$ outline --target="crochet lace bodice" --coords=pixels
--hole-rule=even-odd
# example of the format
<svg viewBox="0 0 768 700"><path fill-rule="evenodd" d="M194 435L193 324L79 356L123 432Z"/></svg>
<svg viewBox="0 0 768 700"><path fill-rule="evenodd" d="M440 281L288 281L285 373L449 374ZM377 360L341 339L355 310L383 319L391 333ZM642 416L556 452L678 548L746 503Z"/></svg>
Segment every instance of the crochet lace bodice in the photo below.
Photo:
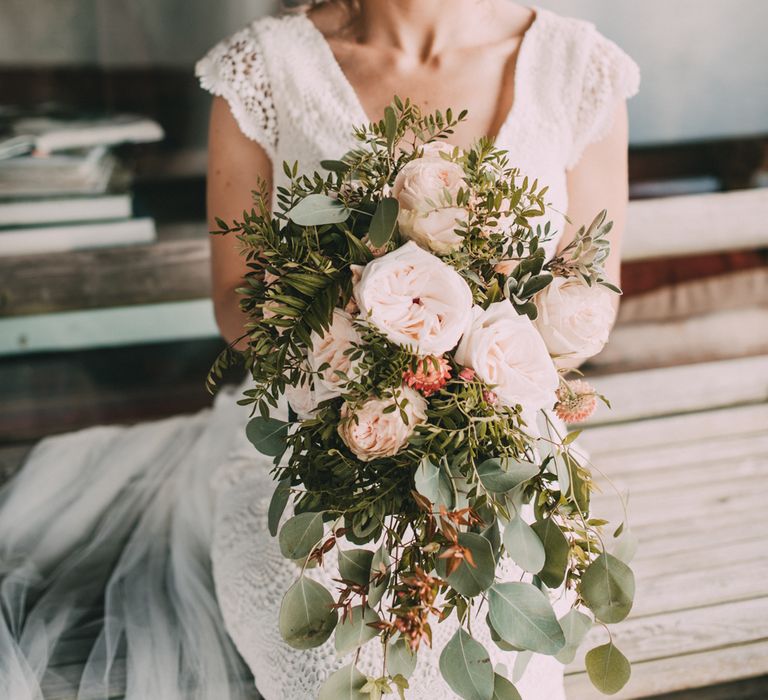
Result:
<svg viewBox="0 0 768 700"><path fill-rule="evenodd" d="M298 161L301 171L320 170L320 160L337 158L354 145L352 128L368 121L357 95L338 64L326 40L304 12L261 18L213 47L195 68L203 88L226 99L243 133L260 144L272 160L276 187L287 182L281 163ZM521 44L515 72L514 103L497 136L496 145L509 151L511 164L549 187L550 218L554 230L561 231L567 206L566 172L575 166L588 145L601 139L610 128L617 100L634 95L639 86L638 66L614 43L599 33L592 24L539 9ZM556 245L554 238L549 244L550 254Z"/></svg>

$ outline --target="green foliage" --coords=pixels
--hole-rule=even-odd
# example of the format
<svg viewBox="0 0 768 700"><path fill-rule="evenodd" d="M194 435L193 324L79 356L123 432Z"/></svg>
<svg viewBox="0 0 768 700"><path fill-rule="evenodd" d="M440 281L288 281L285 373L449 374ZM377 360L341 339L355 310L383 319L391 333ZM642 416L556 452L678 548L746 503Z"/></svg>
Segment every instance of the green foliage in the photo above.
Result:
<svg viewBox="0 0 768 700"><path fill-rule="evenodd" d="M256 417L250 420L246 428L246 434L248 439L262 454L273 457L278 457L282 455L286 448L286 442L288 434L288 423L272 418Z"/></svg>
<svg viewBox="0 0 768 700"><path fill-rule="evenodd" d="M549 601L541 591L531 584L519 582L498 583L491 587L488 596L490 618L494 628L501 638L511 645L543 654L555 655L565 646L565 637L555 616Z"/></svg>
<svg viewBox="0 0 768 700"><path fill-rule="evenodd" d="M440 656L439 665L441 673L446 682L457 695L465 700L492 700L494 691L494 672L487 652L483 646L460 627L444 648Z"/></svg>
<svg viewBox="0 0 768 700"><path fill-rule="evenodd" d="M415 669L417 661L417 654L411 651L404 639L401 638L387 646L387 657L386 655L387 671L393 676L399 674L408 679Z"/></svg>
<svg viewBox="0 0 768 700"><path fill-rule="evenodd" d="M352 663L333 673L324 683L321 688L318 696L318 700L370 700L370 694L362 692L363 687L367 684L367 678Z"/></svg>
<svg viewBox="0 0 768 700"><path fill-rule="evenodd" d="M631 672L630 663L613 643L608 643L589 650L585 657L585 664L588 675L593 684L600 692L611 695L620 691L630 679Z"/></svg>
<svg viewBox="0 0 768 700"><path fill-rule="evenodd" d="M597 619L607 623L617 623L626 618L632 607L635 589L634 575L629 567L611 554L603 552L587 568L582 577L579 589L580 594Z"/></svg>
<svg viewBox="0 0 768 700"><path fill-rule="evenodd" d="M568 565L569 545L561 529L551 517L544 520L535 522L532 527L534 531L541 541L545 551L545 564L538 574L542 581L550 588L557 588L564 580Z"/></svg>
<svg viewBox="0 0 768 700"><path fill-rule="evenodd" d="M347 579L364 586L368 584L371 578L371 569L374 552L366 549L353 549L345 550L339 549L338 554L338 559L339 573L343 579Z"/></svg>
<svg viewBox="0 0 768 700"><path fill-rule="evenodd" d="M544 545L539 537L530 526L518 515L505 525L503 535L503 542L507 552L513 561L524 570L535 574L539 573L544 566L546 555Z"/></svg>
<svg viewBox="0 0 768 700"><path fill-rule="evenodd" d="M469 597L477 596L490 587L494 581L496 565L490 543L487 539L478 534L467 532L458 534L458 543L470 551L474 565L465 559L459 565L446 579L452 588L462 595ZM444 558L438 560L437 573L445 577L446 565Z"/></svg>
<svg viewBox="0 0 768 700"><path fill-rule="evenodd" d="M539 474L539 468L536 464L515 460L509 458L503 459L492 458L483 462L476 467L480 481L487 490L496 493L504 493Z"/></svg>
<svg viewBox="0 0 768 700"><path fill-rule="evenodd" d="M271 499L268 511L268 529L273 537L277 535L279 522L290 498L290 482L287 478L278 482Z"/></svg>
<svg viewBox="0 0 768 700"><path fill-rule="evenodd" d="M379 622L379 616L369 607L357 606L352 608L345 618L338 625L335 632L334 643L337 654L341 656L357 649L378 635L378 631L370 625Z"/></svg>
<svg viewBox="0 0 768 700"><path fill-rule="evenodd" d="M557 660L566 665L570 664L574 659L578 648L581 644L587 633L591 628L593 623L589 616L575 609L571 609L563 617L559 619L559 623L562 629L566 640L566 644L556 655Z"/></svg>
<svg viewBox="0 0 768 700"><path fill-rule="evenodd" d="M289 559L297 559L306 557L319 542L323 535L323 518L322 513L315 513L307 512L294 516L284 523L279 533L279 542L282 555Z"/></svg>
<svg viewBox="0 0 768 700"><path fill-rule="evenodd" d="M522 700L522 697L512 683L502 675L496 673L494 676L494 684L492 700Z"/></svg>
<svg viewBox="0 0 768 700"><path fill-rule="evenodd" d="M279 616L279 627L282 638L291 647L297 649L307 649L319 646L329 638L337 623L337 613L332 607L334 601L329 591L320 584L302 575L286 592L282 601Z"/></svg>

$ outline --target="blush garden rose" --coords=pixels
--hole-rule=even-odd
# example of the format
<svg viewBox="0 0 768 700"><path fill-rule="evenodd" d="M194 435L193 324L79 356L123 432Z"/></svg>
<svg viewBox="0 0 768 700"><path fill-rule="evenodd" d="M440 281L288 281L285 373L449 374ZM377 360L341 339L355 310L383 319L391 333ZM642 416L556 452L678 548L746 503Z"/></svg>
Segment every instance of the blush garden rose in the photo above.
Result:
<svg viewBox="0 0 768 700"><path fill-rule="evenodd" d="M468 213L466 209L456 206L456 198L459 190L465 187L465 171L459 164L442 158L439 154L451 147L436 147L428 150L423 157L414 159L404 166L397 176L392 189L392 196L398 200L399 206L398 224L402 235L425 249L440 254L446 254L461 247L463 237L454 230L467 221Z"/></svg>
<svg viewBox="0 0 768 700"><path fill-rule="evenodd" d="M518 314L508 302L502 301L491 305L485 310L475 308L474 317L457 350L455 356L457 362L474 370L481 379L491 385L496 396L503 404L512 407L519 404L527 411L552 407L556 400L555 393L559 383L558 375L541 337L529 319Z"/></svg>
<svg viewBox="0 0 768 700"><path fill-rule="evenodd" d="M385 412L394 405L395 398L379 399L371 398L353 412L346 403L342 408L338 432L344 442L357 458L365 462L397 454L407 442L418 424L425 423L427 400L410 387L402 386L396 393L397 402L407 399L404 411L407 422L403 418L399 410Z"/></svg>
<svg viewBox="0 0 768 700"><path fill-rule="evenodd" d="M535 323L558 369L572 369L599 352L606 345L615 316L612 300L613 295L607 288L597 285L589 286L578 278L557 277L537 296L536 301L539 313Z"/></svg>
<svg viewBox="0 0 768 700"><path fill-rule="evenodd" d="M472 294L466 282L454 269L420 248L412 241L396 250L369 263L354 286L354 294L362 319L366 320L391 341L403 347L409 347L418 355L440 355L452 349L457 344L470 317L472 306Z"/></svg>
<svg viewBox="0 0 768 700"><path fill-rule="evenodd" d="M337 308L333 313L331 325L322 336L314 331L311 336L312 344L308 351L307 361L312 372L316 373L314 380L316 389L324 390L328 396L339 396L343 393L342 388L349 378L355 378L357 371L357 365L350 360L350 353L354 346L361 343L361 339L354 325L350 314Z"/></svg>

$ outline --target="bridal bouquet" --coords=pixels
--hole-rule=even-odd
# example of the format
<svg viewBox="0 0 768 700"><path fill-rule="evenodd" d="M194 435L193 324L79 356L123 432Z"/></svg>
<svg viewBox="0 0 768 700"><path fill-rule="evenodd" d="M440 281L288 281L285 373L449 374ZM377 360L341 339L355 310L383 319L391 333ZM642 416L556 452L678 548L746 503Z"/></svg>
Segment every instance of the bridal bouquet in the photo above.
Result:
<svg viewBox="0 0 768 700"><path fill-rule="evenodd" d="M241 305L249 317L245 362L255 382L242 401L259 413L247 425L249 440L274 462L276 486L269 510L269 527L285 557L297 562L297 579L283 597L279 618L282 637L295 649L319 646L332 636L339 656L379 640L385 657L380 677L366 676L351 663L327 679L319 698L336 700L405 692L421 646L430 645L433 626L455 615L458 629L440 654L440 671L458 696L472 700L519 697L511 682L492 668L486 648L472 636L471 623L481 609L495 644L506 650L554 655L567 664L592 624L621 622L631 609L635 581L627 565L607 551L606 541L622 533L603 533L606 522L590 517L591 474L552 412L573 423L588 416L599 397L584 381L564 378L581 360L601 349L610 326L612 286L602 277L610 226L603 213L560 254L548 260L544 246L554 233L534 222L545 212L545 189L523 177L488 139L463 152L444 141L465 113L423 114L413 103L396 98L381 121L355 129L359 146L338 160L321 163L327 172L298 176L298 165L283 164L291 185L277 189L278 211L271 213L265 187L242 220L213 233L234 233L242 243L249 267ZM588 651L585 661L592 681L604 692L616 692L629 678L629 663L611 642ZM310 568L333 564L336 590L329 590L311 576ZM555 593L572 595L573 608L558 620L551 604ZM284 422L271 415L285 393L293 419ZM506 581L498 575L506 561L528 573ZM227 351L212 368L212 383L232 357Z"/></svg>

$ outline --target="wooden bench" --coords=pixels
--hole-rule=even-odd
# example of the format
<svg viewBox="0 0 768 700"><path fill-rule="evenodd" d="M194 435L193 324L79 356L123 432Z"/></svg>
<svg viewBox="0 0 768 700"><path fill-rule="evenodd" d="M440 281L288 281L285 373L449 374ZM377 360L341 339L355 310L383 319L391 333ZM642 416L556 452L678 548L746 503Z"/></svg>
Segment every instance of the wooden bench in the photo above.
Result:
<svg viewBox="0 0 768 700"><path fill-rule="evenodd" d="M621 521L621 513L613 487L629 495L629 523L639 540L638 554L632 564L637 577L636 602L628 619L613 630L614 640L633 663L632 680L616 697L626 700L697 688L695 697L709 698L702 687L763 676L751 684L756 697L768 697L768 522L763 516L765 497L768 492L768 356L612 375L593 380L597 388L610 397L615 410L600 412L580 438L601 474L596 479L604 492L595 498L593 514ZM583 653L589 648L608 639L602 628L595 628L567 673L568 696L574 700L591 700L602 696L593 690L584 670Z"/></svg>

